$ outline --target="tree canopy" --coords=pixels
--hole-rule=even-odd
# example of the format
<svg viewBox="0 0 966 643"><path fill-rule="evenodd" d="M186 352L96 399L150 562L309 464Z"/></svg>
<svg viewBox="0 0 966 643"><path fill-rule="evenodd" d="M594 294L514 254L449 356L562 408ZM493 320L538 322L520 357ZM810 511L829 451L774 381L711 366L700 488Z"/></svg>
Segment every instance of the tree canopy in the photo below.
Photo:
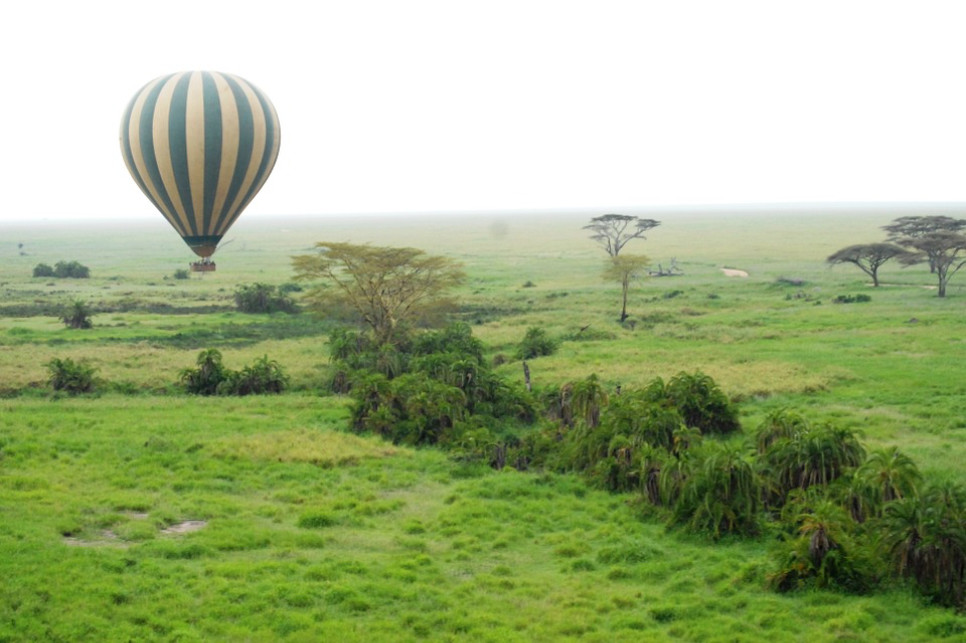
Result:
<svg viewBox="0 0 966 643"><path fill-rule="evenodd" d="M660 225L660 222L652 219L643 219L633 215L611 214L606 214L591 219L590 223L582 228L592 231L591 239L599 243L611 257L617 257L625 245L633 239L638 238L645 239L644 233Z"/></svg>
<svg viewBox="0 0 966 643"><path fill-rule="evenodd" d="M465 275L460 264L446 257L429 255L420 249L386 247L330 242L320 242L315 245L319 252L293 257L296 280L320 282L303 297L313 309L323 311L340 310L353 312L360 321L371 329L377 345L394 343L402 328L417 322L446 306L450 301L446 296L447 292L464 281Z"/></svg>
<svg viewBox="0 0 966 643"><path fill-rule="evenodd" d="M872 278L874 287L879 287L878 270L883 264L893 259L901 259L907 257L910 253L901 247L891 243L873 243L871 244L857 244L839 250L828 257L826 261L831 264L850 263L855 265Z"/></svg>

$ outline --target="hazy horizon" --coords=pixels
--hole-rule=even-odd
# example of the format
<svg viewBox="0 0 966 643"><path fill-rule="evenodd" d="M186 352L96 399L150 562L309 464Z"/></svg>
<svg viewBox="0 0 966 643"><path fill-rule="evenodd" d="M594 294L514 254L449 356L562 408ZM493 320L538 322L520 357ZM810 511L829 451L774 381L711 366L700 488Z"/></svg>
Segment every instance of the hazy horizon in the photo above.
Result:
<svg viewBox="0 0 966 643"><path fill-rule="evenodd" d="M241 225L246 221L296 218L301 219L313 218L339 220L358 218L404 218L463 217L468 218L514 216L549 217L554 216L591 217L609 213L616 213L649 218L690 214L705 215L745 215L756 214L791 215L844 213L849 214L891 214L895 216L930 215L966 215L966 202L941 201L869 202L797 202L665 205L591 208L587 207L563 208L517 208L481 210L349 212L341 213L244 213L235 225ZM0 226L46 222L87 224L125 221L129 223L166 223L159 212L139 212L128 215L101 216L61 215L0 219Z"/></svg>

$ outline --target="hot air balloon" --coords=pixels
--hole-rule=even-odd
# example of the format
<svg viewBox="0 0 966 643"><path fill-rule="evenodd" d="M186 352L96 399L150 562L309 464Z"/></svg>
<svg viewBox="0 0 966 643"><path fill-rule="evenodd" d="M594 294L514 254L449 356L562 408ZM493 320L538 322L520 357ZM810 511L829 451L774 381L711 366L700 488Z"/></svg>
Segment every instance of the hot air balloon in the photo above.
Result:
<svg viewBox="0 0 966 643"><path fill-rule="evenodd" d="M120 129L121 152L129 172L142 191L201 260L191 264L195 271L215 270L210 258L228 229L263 186L275 164L280 147L280 126L275 109L265 94L244 79L230 74L208 71L190 71L163 76L148 83L136 94L125 110Z"/></svg>

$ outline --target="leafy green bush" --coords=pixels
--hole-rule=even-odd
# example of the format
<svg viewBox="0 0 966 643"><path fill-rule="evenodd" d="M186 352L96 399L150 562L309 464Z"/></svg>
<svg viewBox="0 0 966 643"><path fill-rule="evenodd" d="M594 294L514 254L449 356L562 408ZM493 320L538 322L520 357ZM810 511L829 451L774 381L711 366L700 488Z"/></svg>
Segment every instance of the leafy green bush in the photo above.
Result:
<svg viewBox="0 0 966 643"><path fill-rule="evenodd" d="M295 313L299 311L295 301L285 294L280 292L276 286L260 283L238 285L234 294L234 299L238 310L245 313L263 314L276 312Z"/></svg>
<svg viewBox="0 0 966 643"><path fill-rule="evenodd" d="M537 327L529 327L517 350L516 355L517 359L532 359L537 357L551 355L556 352L558 346L558 342L549 336L544 329Z"/></svg>
<svg viewBox="0 0 966 643"><path fill-rule="evenodd" d="M96 368L83 363L77 363L69 358L61 359L55 358L46 364L49 374L48 382L54 391L65 392L71 394L89 393L94 391L96 387Z"/></svg>
<svg viewBox="0 0 966 643"><path fill-rule="evenodd" d="M189 270L185 269L176 269L172 275L175 280L186 280L190 278L190 274Z"/></svg>

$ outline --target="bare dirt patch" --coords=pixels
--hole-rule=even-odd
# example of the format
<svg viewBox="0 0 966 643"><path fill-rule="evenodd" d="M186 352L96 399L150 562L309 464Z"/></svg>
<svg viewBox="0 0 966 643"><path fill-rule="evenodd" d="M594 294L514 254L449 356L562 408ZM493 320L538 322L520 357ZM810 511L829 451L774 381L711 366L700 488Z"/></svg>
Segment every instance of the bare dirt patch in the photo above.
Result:
<svg viewBox="0 0 966 643"><path fill-rule="evenodd" d="M71 536L64 537L63 541L65 545L73 547L128 547L129 543L121 540L117 534L110 530L103 530L96 539L84 539Z"/></svg>
<svg viewBox="0 0 966 643"><path fill-rule="evenodd" d="M207 521L199 520L190 520L172 525L160 531L162 534L171 535L177 535L194 532L203 528L207 525Z"/></svg>

